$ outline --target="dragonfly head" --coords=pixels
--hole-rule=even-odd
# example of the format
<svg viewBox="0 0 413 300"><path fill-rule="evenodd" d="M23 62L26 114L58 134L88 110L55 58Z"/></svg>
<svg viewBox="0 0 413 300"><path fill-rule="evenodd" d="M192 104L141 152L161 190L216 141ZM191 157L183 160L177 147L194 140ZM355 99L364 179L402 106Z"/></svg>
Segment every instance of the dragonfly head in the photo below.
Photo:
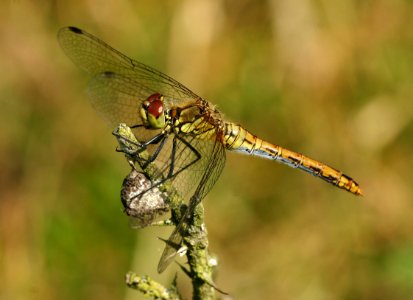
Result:
<svg viewBox="0 0 413 300"><path fill-rule="evenodd" d="M162 129L165 125L165 117L163 99L165 98L161 94L156 93L149 96L142 104L140 110L140 114L145 127L149 129Z"/></svg>

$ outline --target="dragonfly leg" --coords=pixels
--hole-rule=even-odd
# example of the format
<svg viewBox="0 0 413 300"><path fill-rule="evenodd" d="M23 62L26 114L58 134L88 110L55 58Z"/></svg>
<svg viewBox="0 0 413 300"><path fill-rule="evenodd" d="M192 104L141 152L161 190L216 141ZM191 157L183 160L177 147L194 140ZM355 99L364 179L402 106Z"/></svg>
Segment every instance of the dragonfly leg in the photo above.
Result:
<svg viewBox="0 0 413 300"><path fill-rule="evenodd" d="M124 140L127 142L140 148L144 146L140 143L132 140L127 137L116 132L112 132L112 136L113 134L119 141L119 139ZM125 153L125 150L121 149L120 150L118 146L116 149L117 152L121 152Z"/></svg>
<svg viewBox="0 0 413 300"><path fill-rule="evenodd" d="M136 124L138 125L134 125L129 128L133 129L138 128L140 127L143 127L145 125L141 124Z"/></svg>
<svg viewBox="0 0 413 300"><path fill-rule="evenodd" d="M172 151L171 156L171 160L170 169L168 175L169 176L175 176L197 162L201 159L201 155L200 154L191 144L184 139L178 135L175 135L174 137ZM176 153L176 145L178 139L181 142L193 152L196 157L196 158L183 167L175 173L173 173L174 169L175 161L177 156Z"/></svg>
<svg viewBox="0 0 413 300"><path fill-rule="evenodd" d="M158 184L162 184L165 181L177 175L195 163L200 160L201 156L199 152L188 142L182 138L178 135L175 135L173 139L172 145L172 149L170 159L169 159L167 168L169 169L165 179ZM181 142L195 154L195 158L187 164L183 166L179 169L175 171L175 164L177 156L178 156L177 151L178 146L177 145L178 140ZM144 170L151 162L155 161L164 146L168 136L165 134L160 142L159 147L155 150L154 154L150 157L142 167ZM155 140L156 136L155 138L150 140Z"/></svg>
<svg viewBox="0 0 413 300"><path fill-rule="evenodd" d="M160 152L164 146L167 139L167 135L165 134L160 134L156 136L149 141L145 143L146 145L160 143L158 147L155 151L153 155L149 157L149 158L142 167L142 169L146 169L149 164L156 160Z"/></svg>
<svg viewBox="0 0 413 300"><path fill-rule="evenodd" d="M172 148L171 158L170 169L169 167L168 177L171 178L173 174L173 171L175 167L175 160L176 146L177 141L175 140L177 139L176 136L174 136Z"/></svg>

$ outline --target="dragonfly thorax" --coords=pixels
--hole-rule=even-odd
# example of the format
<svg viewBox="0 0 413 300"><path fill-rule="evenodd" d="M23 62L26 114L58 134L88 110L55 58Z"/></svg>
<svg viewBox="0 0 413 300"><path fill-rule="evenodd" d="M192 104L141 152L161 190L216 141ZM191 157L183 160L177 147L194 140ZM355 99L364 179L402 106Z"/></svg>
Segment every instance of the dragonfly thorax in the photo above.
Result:
<svg viewBox="0 0 413 300"><path fill-rule="evenodd" d="M159 129L164 128L165 124L165 118L164 101L163 103L164 98L160 93L156 93L149 96L142 104L140 110L140 115L142 119L143 125L148 129Z"/></svg>

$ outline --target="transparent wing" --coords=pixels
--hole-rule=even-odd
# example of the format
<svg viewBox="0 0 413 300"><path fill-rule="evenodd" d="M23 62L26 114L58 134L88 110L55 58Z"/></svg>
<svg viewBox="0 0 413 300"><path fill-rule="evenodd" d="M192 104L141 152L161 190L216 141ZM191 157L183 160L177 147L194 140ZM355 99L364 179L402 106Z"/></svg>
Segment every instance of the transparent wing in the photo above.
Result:
<svg viewBox="0 0 413 300"><path fill-rule="evenodd" d="M182 234L186 229L188 219L193 213L196 207L211 189L220 175L224 167L226 158L224 146L216 140L216 142L212 144L211 153L209 153L207 163L206 163L203 174L191 199L187 209L180 221L168 239L166 245L159 262L157 270L160 274L166 269L176 256L180 245L182 244L183 238Z"/></svg>
<svg viewBox="0 0 413 300"><path fill-rule="evenodd" d="M123 78L128 78L138 84L136 88L152 91L156 91L164 95L169 97L178 103L183 99L190 98L195 99L199 97L179 82L157 70L132 59L121 53L94 36L76 27L66 27L59 30L58 35L59 42L66 55L79 67L94 76L106 72L115 73L123 76Z"/></svg>
<svg viewBox="0 0 413 300"><path fill-rule="evenodd" d="M131 127L142 123L139 112L140 106L140 102L147 99L152 94L156 91L150 90L131 78L120 74L104 72L97 75L90 81L88 89L89 98L93 107L98 113L111 127L116 127L119 123L124 123ZM137 136L141 139L145 139L145 137ZM152 130L144 130L148 132Z"/></svg>

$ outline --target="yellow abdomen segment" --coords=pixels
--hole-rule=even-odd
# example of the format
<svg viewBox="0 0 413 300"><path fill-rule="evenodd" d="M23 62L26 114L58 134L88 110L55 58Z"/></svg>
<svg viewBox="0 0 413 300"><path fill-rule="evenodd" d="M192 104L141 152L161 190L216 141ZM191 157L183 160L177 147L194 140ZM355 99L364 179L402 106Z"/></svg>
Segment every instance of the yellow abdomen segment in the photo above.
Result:
<svg viewBox="0 0 413 300"><path fill-rule="evenodd" d="M298 168L322 179L340 188L348 191L356 195L362 195L362 191L358 183L353 180L352 178L333 168L316 160L312 159L301 154L264 141L246 130L240 126L233 123L225 123L224 130L223 142L227 150L229 150L262 157L268 159L275 160L294 168Z"/></svg>

